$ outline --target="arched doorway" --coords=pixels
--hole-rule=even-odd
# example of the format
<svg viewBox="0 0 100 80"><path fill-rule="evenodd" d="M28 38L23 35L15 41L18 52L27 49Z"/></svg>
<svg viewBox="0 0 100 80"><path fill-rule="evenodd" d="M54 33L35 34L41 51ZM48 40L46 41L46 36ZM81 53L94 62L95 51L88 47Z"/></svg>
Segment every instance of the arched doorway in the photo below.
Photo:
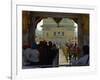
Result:
<svg viewBox="0 0 100 80"><path fill-rule="evenodd" d="M23 11L23 40L22 40L23 42L23 46L26 45L32 46L33 41L34 42L39 43L40 41L44 41L48 42L50 41L58 46L59 50L60 49L68 43L76 45L77 44L80 48L81 51L82 47L84 44L89 45L89 16L88 14L84 14L68 13L58 13L54 12L56 13L50 12L37 12L27 11ZM71 33L70 30L69 30L65 28L62 28L66 26L65 25L69 27L69 29L72 29L72 31ZM69 61L65 61L67 62L63 64L66 65L70 64L71 59L70 61ZM60 65L58 60L58 62L56 61L56 64L59 65ZM67 56L69 55L64 54L66 60L66 56ZM60 54L59 56L58 54L57 60L59 59ZM82 52L79 54L82 55ZM67 30L69 31L70 32L67 32ZM60 51L62 50L59 51L61 52L64 50ZM68 60L69 60L69 56L68 58ZM74 27L71 27L72 26Z"/></svg>

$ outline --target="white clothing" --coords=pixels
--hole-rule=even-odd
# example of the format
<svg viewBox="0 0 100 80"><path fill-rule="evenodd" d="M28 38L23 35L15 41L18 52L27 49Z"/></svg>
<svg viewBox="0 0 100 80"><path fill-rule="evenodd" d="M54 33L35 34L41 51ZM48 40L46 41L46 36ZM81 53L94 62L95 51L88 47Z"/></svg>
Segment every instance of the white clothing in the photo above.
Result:
<svg viewBox="0 0 100 80"><path fill-rule="evenodd" d="M33 49L29 48L25 50L24 53L24 54L29 61L34 62L39 62L39 51L37 49Z"/></svg>

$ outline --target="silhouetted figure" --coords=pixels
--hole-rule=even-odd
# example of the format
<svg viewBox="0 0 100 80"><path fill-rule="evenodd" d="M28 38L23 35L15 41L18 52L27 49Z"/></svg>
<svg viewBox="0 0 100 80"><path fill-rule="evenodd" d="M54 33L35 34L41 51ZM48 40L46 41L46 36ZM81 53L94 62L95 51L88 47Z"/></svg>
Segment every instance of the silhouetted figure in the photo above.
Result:
<svg viewBox="0 0 100 80"><path fill-rule="evenodd" d="M47 65L48 53L48 49L47 42L45 41L40 41L40 44L38 45L38 49L40 53L39 59L41 67L42 66L43 66Z"/></svg>
<svg viewBox="0 0 100 80"><path fill-rule="evenodd" d="M40 53L39 58L39 63L40 61L39 65L40 63L40 67L53 67L53 62L58 52L58 50L55 44L54 44L50 41L49 41L47 46L47 43L44 39L44 41L40 41L40 44L38 45L38 49ZM55 63L55 65L56 65L56 64Z"/></svg>
<svg viewBox="0 0 100 80"><path fill-rule="evenodd" d="M52 61L53 66L58 66L59 58L59 50L56 46L56 44L53 44L51 51L52 49L52 56L51 59L52 57L51 63Z"/></svg>
<svg viewBox="0 0 100 80"><path fill-rule="evenodd" d="M48 42L48 47L51 48L52 48L53 45L51 41Z"/></svg>
<svg viewBox="0 0 100 80"><path fill-rule="evenodd" d="M52 61L53 53L52 49L53 45L51 41L49 41L48 44L48 48L47 55L48 53L47 60L47 65L50 66L51 66L53 62L52 63L53 59Z"/></svg>

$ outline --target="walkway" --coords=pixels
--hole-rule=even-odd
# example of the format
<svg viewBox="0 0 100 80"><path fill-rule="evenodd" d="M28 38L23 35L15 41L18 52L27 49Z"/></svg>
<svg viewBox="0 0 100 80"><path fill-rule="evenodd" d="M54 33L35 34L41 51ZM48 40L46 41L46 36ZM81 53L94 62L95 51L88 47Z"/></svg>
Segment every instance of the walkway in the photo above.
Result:
<svg viewBox="0 0 100 80"><path fill-rule="evenodd" d="M59 49L59 65L64 65L68 64L66 60L66 58L62 50L63 49Z"/></svg>

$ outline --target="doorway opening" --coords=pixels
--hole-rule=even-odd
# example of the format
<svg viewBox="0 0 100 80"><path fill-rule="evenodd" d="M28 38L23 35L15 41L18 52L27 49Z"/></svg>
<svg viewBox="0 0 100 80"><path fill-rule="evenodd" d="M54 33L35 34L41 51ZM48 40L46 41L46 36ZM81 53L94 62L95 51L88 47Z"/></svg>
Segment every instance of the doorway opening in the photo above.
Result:
<svg viewBox="0 0 100 80"><path fill-rule="evenodd" d="M78 61L82 58L83 52L83 47L84 45L89 47L89 18L89 14L85 14L67 13L57 13L45 12L23 11L22 13L23 19L22 32L22 43L23 41L22 47L23 51L22 62L23 68L37 68L42 67L40 68L50 67L67 66L75 66L75 65L79 66ZM88 65L90 64L88 63L84 64L82 64L83 66ZM87 52L89 58L89 48L88 48ZM86 60L82 61L85 62L85 61Z"/></svg>

